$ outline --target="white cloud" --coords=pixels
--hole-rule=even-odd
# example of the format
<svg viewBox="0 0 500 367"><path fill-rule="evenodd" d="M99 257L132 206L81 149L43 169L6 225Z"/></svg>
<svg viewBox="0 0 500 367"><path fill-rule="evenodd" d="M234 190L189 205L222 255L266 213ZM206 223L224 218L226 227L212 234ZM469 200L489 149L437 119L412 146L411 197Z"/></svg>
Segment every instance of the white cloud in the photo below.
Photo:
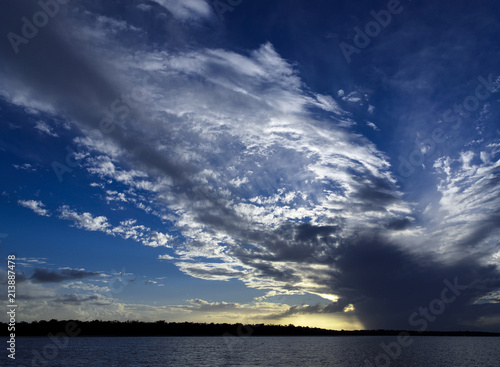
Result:
<svg viewBox="0 0 500 367"><path fill-rule="evenodd" d="M47 264L46 258L34 258L16 257L17 265L26 267L30 267L42 265Z"/></svg>
<svg viewBox="0 0 500 367"><path fill-rule="evenodd" d="M249 182L248 177L244 177L242 178L238 178L230 180L229 182L233 185L237 187L241 186L241 185Z"/></svg>
<svg viewBox="0 0 500 367"><path fill-rule="evenodd" d="M154 231L150 234L148 239L143 241L144 244L148 246L154 247L158 247L162 246L166 247L170 247L172 246L168 243L174 238L168 234L157 232L158 231Z"/></svg>
<svg viewBox="0 0 500 367"><path fill-rule="evenodd" d="M159 4L167 9L177 18L181 20L193 20L201 18L208 18L211 13L211 9L209 4L204 0L152 0Z"/></svg>
<svg viewBox="0 0 500 367"><path fill-rule="evenodd" d="M54 132L50 126L46 123L40 120L35 123L35 128L40 131L50 136L54 137L58 137L58 134Z"/></svg>
<svg viewBox="0 0 500 367"><path fill-rule="evenodd" d="M31 200L18 200L18 204L22 206L30 209L37 214L41 216L50 216L50 214L48 210L43 207L45 206L41 201Z"/></svg>
<svg viewBox="0 0 500 367"><path fill-rule="evenodd" d="M478 257L481 261L487 264L499 264L498 259L494 256L497 246L497 239L500 234L500 229L497 223L497 214L500 201L495 183L497 178L495 173L500 166L500 159L491 159L498 156L498 152L491 144L478 154L471 151L463 152L457 157L442 157L433 164L439 179L437 190L440 196L437 205L428 206L424 214L424 219L430 223L426 227L425 240L415 247L418 251L436 253L445 262L455 262L468 258L473 255Z"/></svg>
<svg viewBox="0 0 500 367"><path fill-rule="evenodd" d="M342 99L344 101L355 104L362 104L363 100L363 96L358 92L352 92L347 95L348 96L343 96Z"/></svg>
<svg viewBox="0 0 500 367"><path fill-rule="evenodd" d="M129 201L126 196L125 193L116 191L117 190L106 190L106 200L108 203L112 201L123 202L127 202Z"/></svg>
<svg viewBox="0 0 500 367"><path fill-rule="evenodd" d="M29 171L33 171L33 172L37 170L34 166L28 163L25 163L21 165L13 164L13 166L15 169Z"/></svg>
<svg viewBox="0 0 500 367"><path fill-rule="evenodd" d="M93 217L91 213L86 212L79 214L75 211L71 210L69 206L65 205L60 208L60 217L61 219L73 221L76 227L90 231L103 231L105 232L110 225L107 218L105 216L101 216Z"/></svg>
<svg viewBox="0 0 500 367"><path fill-rule="evenodd" d="M174 238L171 235L152 230L146 226L137 224L137 220L132 219L121 221L118 226L113 226L108 222L108 218L104 216L94 216L88 212L79 213L68 206L64 205L59 208L61 219L72 221L77 228L84 229L90 231L98 231L113 236L118 236L124 239L132 239L137 242L139 242L146 246L155 247L172 247L172 242Z"/></svg>
<svg viewBox="0 0 500 367"><path fill-rule="evenodd" d="M380 129L373 123L369 121L366 122L368 126L372 128L372 129L376 131L380 131Z"/></svg>
<svg viewBox="0 0 500 367"><path fill-rule="evenodd" d="M175 258L167 254L163 254L165 255L159 255L158 258L160 260L174 260Z"/></svg>
<svg viewBox="0 0 500 367"><path fill-rule="evenodd" d="M153 231L149 228L143 225L137 225L135 220L130 219L130 220L121 221L119 226L117 226L106 232L112 235L117 235L125 239L130 238L147 246L154 247L172 247L171 241L173 240L173 237L168 234L162 233L157 231Z"/></svg>
<svg viewBox="0 0 500 367"><path fill-rule="evenodd" d="M317 102L313 104L315 104L319 107L327 111L337 113L335 114L342 115L347 115L347 113L342 109L340 107L334 99L330 96L323 95L317 94L316 97Z"/></svg>

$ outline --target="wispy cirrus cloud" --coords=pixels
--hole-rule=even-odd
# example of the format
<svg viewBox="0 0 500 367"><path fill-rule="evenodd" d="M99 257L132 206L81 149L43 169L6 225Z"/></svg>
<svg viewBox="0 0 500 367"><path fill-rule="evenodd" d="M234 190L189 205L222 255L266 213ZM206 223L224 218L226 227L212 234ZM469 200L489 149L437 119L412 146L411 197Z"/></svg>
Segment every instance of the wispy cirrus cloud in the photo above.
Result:
<svg viewBox="0 0 500 367"><path fill-rule="evenodd" d="M37 266L45 264L47 264L46 258L31 258L21 257L17 257L16 260L18 265L20 265L24 267L30 267Z"/></svg>
<svg viewBox="0 0 500 367"><path fill-rule="evenodd" d="M46 122L42 121L37 121L35 124L35 129L39 130L41 132L53 137L58 137L59 135L53 131L53 130Z"/></svg>
<svg viewBox="0 0 500 367"><path fill-rule="evenodd" d="M439 203L436 207L429 207L428 214L438 218L441 226L433 228L433 233L441 246L436 250L444 256L451 256L455 259L462 259L472 255L478 255L485 264L497 265L500 254L498 250L498 236L500 232L500 198L498 194L498 189L500 166L500 150L498 144L489 144L477 153L473 151L463 151L459 157L452 158L448 156L438 159L434 165L440 179L438 186L438 190L441 195Z"/></svg>
<svg viewBox="0 0 500 367"><path fill-rule="evenodd" d="M180 20L195 20L201 18L207 18L212 14L211 8L208 2L204 0L186 0L181 2L173 0L152 0L155 2L165 8Z"/></svg>

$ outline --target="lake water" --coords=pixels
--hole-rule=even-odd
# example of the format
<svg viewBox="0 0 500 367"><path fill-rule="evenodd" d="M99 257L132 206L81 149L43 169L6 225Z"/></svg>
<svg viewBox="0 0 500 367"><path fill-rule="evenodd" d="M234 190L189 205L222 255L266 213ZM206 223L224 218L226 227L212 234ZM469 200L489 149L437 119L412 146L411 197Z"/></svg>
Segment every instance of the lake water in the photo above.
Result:
<svg viewBox="0 0 500 367"><path fill-rule="evenodd" d="M172 366L176 367L193 366L200 367L231 366L308 367L331 366L361 366L426 367L430 366L443 367L500 367L500 337L412 337L412 345L396 348L397 337L351 336L349 337L138 337L83 337L66 340L58 339L17 337L16 360L9 362L6 366L90 367L147 367ZM387 353L380 344L391 347Z"/></svg>

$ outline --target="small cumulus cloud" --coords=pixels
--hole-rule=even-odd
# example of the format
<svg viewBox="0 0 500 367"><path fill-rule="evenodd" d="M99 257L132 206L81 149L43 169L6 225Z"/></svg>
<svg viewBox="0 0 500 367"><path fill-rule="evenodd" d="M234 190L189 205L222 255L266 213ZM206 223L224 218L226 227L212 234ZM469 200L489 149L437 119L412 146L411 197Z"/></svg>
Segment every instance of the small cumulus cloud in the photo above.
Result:
<svg viewBox="0 0 500 367"><path fill-rule="evenodd" d="M50 216L50 214L48 210L44 208L45 206L41 201L33 200L18 200L18 204L22 206L30 209L37 214L41 216Z"/></svg>
<svg viewBox="0 0 500 367"><path fill-rule="evenodd" d="M373 123L369 121L367 121L366 124L374 130L376 131L380 131L380 129Z"/></svg>
<svg viewBox="0 0 500 367"><path fill-rule="evenodd" d="M33 165L28 163L25 163L21 165L15 164L12 165L14 168L18 170L31 171L33 172L37 170Z"/></svg>
<svg viewBox="0 0 500 367"><path fill-rule="evenodd" d="M105 231L110 225L107 218L104 216L100 216L94 217L91 213L85 212L80 214L73 210L69 206L65 205L59 209L60 213L60 218L66 220L72 221L76 227L90 231Z"/></svg>

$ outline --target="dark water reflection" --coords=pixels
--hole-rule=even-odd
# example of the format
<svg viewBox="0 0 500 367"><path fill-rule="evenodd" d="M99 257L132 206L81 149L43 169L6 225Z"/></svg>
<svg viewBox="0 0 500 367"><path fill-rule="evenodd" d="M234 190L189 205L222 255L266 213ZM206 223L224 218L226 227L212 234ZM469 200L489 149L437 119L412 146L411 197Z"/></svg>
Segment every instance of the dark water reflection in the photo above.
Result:
<svg viewBox="0 0 500 367"><path fill-rule="evenodd" d="M353 336L349 337L162 337L84 337L71 339L66 343L45 338L17 338L17 360L8 362L7 366L94 367L125 367L194 366L199 367L230 366L316 367L323 366L377 366L410 367L414 366L465 367L498 367L500 363L500 337L413 337L413 343L399 351L392 343L396 341L396 337ZM380 343L393 346L389 353L385 353Z"/></svg>

